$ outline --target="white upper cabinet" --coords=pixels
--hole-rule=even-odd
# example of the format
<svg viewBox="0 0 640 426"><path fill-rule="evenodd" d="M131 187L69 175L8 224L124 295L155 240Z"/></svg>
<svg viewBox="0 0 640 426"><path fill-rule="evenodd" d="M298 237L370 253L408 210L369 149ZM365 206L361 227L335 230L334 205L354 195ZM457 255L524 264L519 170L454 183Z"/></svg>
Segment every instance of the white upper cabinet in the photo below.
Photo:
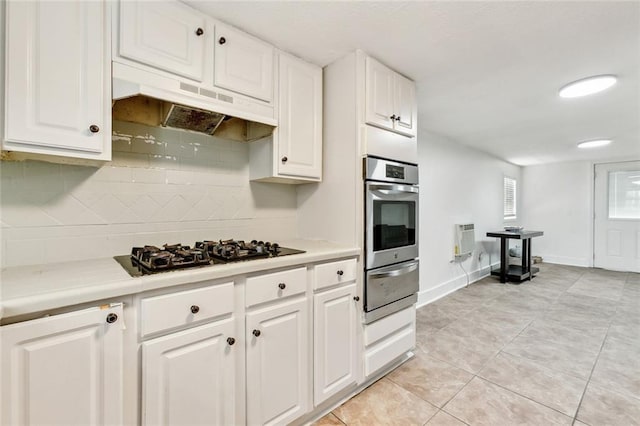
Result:
<svg viewBox="0 0 640 426"><path fill-rule="evenodd" d="M123 332L122 305L116 305L106 309L99 307L4 326L0 328L2 343L1 352L0 425L114 425L123 424Z"/></svg>
<svg viewBox="0 0 640 426"><path fill-rule="evenodd" d="M286 54L279 54L279 126L276 132L278 147L278 172L283 175L296 176L320 179L322 171L322 71L319 67L312 65Z"/></svg>
<svg viewBox="0 0 640 426"><path fill-rule="evenodd" d="M3 150L99 160L111 160L111 91L110 68L110 20L109 3L100 1L90 2L78 0L61 2L35 1L6 1L6 65L5 106L6 116Z"/></svg>
<svg viewBox="0 0 640 426"><path fill-rule="evenodd" d="M366 117L367 123L388 129L393 130L395 122L394 105L394 77L395 73L390 69L374 59L367 57L366 62Z"/></svg>
<svg viewBox="0 0 640 426"><path fill-rule="evenodd" d="M273 133L274 137L252 142L250 148L251 180L287 183L305 183L322 180L322 137L323 117L322 68L280 51L278 57L278 126Z"/></svg>
<svg viewBox="0 0 640 426"><path fill-rule="evenodd" d="M416 136L417 121L417 111L416 88L414 82L401 75L396 74L395 79L395 94L394 101L396 117L395 128L398 132L411 136Z"/></svg>
<svg viewBox="0 0 640 426"><path fill-rule="evenodd" d="M205 42L208 30L204 15L179 2L165 2L121 1L120 6L119 47L118 52L120 56L172 73L177 74L201 82L204 75Z"/></svg>
<svg viewBox="0 0 640 426"><path fill-rule="evenodd" d="M273 65L274 47L232 27L218 23L216 27L216 32L214 54L214 85L229 90L268 102L273 102Z"/></svg>
<svg viewBox="0 0 640 426"><path fill-rule="evenodd" d="M412 137L416 135L417 112L415 83L370 57L366 57L365 64L366 69L365 84L365 117L366 123Z"/></svg>

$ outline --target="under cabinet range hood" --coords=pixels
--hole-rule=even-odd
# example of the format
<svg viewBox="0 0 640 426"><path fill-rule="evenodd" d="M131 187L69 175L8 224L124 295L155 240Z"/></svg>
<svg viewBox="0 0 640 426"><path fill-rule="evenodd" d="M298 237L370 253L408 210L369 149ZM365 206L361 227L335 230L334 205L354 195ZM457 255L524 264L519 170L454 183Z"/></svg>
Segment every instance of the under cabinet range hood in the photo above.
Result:
<svg viewBox="0 0 640 426"><path fill-rule="evenodd" d="M270 135L277 124L274 114L274 106L226 91L202 87L114 62L113 67L112 96L112 116L114 120L134 122L154 126L168 127L224 137L236 140L247 141L255 140Z"/></svg>

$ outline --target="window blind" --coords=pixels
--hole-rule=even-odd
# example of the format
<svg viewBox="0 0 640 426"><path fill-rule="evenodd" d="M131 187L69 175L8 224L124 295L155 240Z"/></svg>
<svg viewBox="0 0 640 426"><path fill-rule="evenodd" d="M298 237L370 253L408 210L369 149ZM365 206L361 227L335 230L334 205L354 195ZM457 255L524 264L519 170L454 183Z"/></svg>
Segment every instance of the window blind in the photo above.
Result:
<svg viewBox="0 0 640 426"><path fill-rule="evenodd" d="M516 179L508 177L504 176L504 206L504 219L516 219Z"/></svg>

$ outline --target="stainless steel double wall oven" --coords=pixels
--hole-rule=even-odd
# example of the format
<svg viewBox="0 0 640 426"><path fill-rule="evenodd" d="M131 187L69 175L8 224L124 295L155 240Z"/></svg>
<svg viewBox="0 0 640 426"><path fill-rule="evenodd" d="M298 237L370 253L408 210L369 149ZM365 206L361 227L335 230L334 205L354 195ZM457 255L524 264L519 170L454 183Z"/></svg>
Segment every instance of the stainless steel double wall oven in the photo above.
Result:
<svg viewBox="0 0 640 426"><path fill-rule="evenodd" d="M369 323L411 305L416 302L419 284L418 235L418 165L398 162L374 157L366 157L364 161L365 179L365 304L365 322Z"/></svg>

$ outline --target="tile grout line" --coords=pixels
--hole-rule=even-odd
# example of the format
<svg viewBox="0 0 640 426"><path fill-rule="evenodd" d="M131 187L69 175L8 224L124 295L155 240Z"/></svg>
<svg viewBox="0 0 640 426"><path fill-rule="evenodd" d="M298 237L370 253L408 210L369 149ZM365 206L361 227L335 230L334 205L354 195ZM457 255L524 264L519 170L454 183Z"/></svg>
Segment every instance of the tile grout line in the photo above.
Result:
<svg viewBox="0 0 640 426"><path fill-rule="evenodd" d="M611 321L609 321L605 335L592 368L583 391L578 404L575 415L573 416L573 420L572 424L575 424L576 421L580 421L577 418L579 412L586 393L586 391L589 386L592 377L599 360L606 341L608 336L611 325ZM616 306L616 311L617 313L618 306Z"/></svg>
<svg viewBox="0 0 640 426"><path fill-rule="evenodd" d="M339 422L346 426L347 426L347 423L343 421L340 417L331 411L330 414L334 416Z"/></svg>
<svg viewBox="0 0 640 426"><path fill-rule="evenodd" d="M550 407L542 403L503 386L479 375L489 362L490 361L502 353L519 358L529 359L515 355L503 351L505 347L519 337L526 329L530 327L533 322L541 317L538 315L528 322L528 323L520 332L509 341L505 343L496 355L485 362L482 368L474 376L481 380L483 380L509 392L513 393L541 406L554 411L562 415L572 419L572 423L575 422L582 398L578 404L576 410L576 414L573 416L568 415L552 407ZM554 301L554 303L564 294L566 294L568 289L563 290ZM572 283L574 284L585 274L583 273ZM590 379L590 375L585 385L585 391ZM605 340L606 340L606 334L600 349L601 350ZM592 372L594 368L600 353L600 352L599 353L593 368L592 366ZM556 370L548 369L553 372L557 372ZM572 373L570 375L575 377ZM563 372L559 373L568 374Z"/></svg>
<svg viewBox="0 0 640 426"><path fill-rule="evenodd" d="M532 398L510 389L500 384L494 382L487 378L480 376L476 376L481 380L485 381L494 385L508 392L512 393L530 401L536 404L546 408L554 411L570 419L574 419L572 416L558 410Z"/></svg>

